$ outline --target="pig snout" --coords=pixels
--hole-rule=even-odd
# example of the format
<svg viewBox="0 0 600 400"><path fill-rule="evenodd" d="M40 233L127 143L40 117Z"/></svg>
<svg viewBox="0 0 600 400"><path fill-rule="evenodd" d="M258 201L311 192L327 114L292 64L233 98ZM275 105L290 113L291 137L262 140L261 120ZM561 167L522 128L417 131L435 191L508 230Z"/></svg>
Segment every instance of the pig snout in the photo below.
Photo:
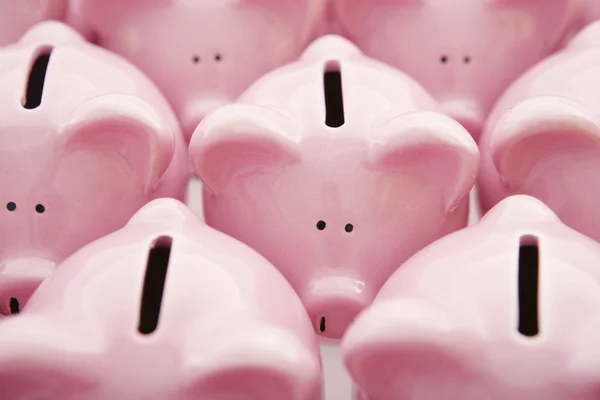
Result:
<svg viewBox="0 0 600 400"><path fill-rule="evenodd" d="M198 124L209 114L221 107L230 103L230 102L223 99L214 99L212 100L198 101L190 103L187 107L184 107L180 120L186 136L189 141Z"/></svg>
<svg viewBox="0 0 600 400"><path fill-rule="evenodd" d="M484 116L479 105L471 101L448 100L441 103L443 112L461 124L471 135L476 141L483 130Z"/></svg>
<svg viewBox="0 0 600 400"><path fill-rule="evenodd" d="M302 298L317 333L325 337L335 339L340 339L348 327L359 313L372 302L373 296L363 281L345 277L334 276L320 278L310 283L307 291Z"/></svg>
<svg viewBox="0 0 600 400"><path fill-rule="evenodd" d="M30 257L11 259L6 260L0 264L0 317L7 316L19 313L28 300L44 279L48 277L55 268L56 264L52 261L40 258Z"/></svg>

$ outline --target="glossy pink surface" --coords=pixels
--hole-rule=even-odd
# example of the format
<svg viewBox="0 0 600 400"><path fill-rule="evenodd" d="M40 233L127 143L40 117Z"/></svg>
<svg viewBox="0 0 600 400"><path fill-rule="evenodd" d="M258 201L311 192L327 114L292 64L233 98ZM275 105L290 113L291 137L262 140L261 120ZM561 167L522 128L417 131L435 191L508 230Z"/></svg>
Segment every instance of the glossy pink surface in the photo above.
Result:
<svg viewBox="0 0 600 400"><path fill-rule="evenodd" d="M600 1L596 0L581 0L583 4L584 14L584 20L588 23L590 23L599 19L600 19Z"/></svg>
<svg viewBox="0 0 600 400"><path fill-rule="evenodd" d="M207 226L182 204L172 199L159 199L143 207L124 228L85 247L66 260L32 297L22 314L3 321L0 326L0 400L44 399L79 400L192 400L320 400L321 372L318 344L306 312L294 291L277 270L255 251L233 239ZM166 277L146 286L146 275L162 268L166 265Z"/></svg>
<svg viewBox="0 0 600 400"><path fill-rule="evenodd" d="M0 310L0 315L9 313L9 299L14 296L23 304L40 281L48 275L55 265L85 244L122 227L139 208L153 198L166 196L180 198L184 196L187 179L187 160L185 144L174 115L167 103L150 81L126 61L86 42L71 29L58 22L44 22L31 29L17 44L0 49L0 143ZM29 73L39 56L51 51L44 79L36 80L43 83L41 103L33 108L27 88L36 86Z"/></svg>
<svg viewBox="0 0 600 400"><path fill-rule="evenodd" d="M72 19L83 31L92 32L102 45L128 58L156 82L171 102L189 139L200 120L210 112L225 104L232 102L253 82L269 70L296 59L308 43L324 28L324 2L320 0L203 0L197 1L151 0L126 1L118 0L72 0L75 8Z"/></svg>
<svg viewBox="0 0 600 400"><path fill-rule="evenodd" d="M510 400L594 400L600 397L600 362L598 330L600 326L600 268L600 244L567 227L540 201L528 196L515 196L504 201L487 214L478 224L445 237L417 254L391 276L373 303L349 328L342 344L343 357L365 400L464 400L469 399ZM528 295L537 300L537 306L531 315L537 315L537 336L531 318L522 318L527 312L521 303ZM531 270L538 266L538 280L520 280L527 274L519 270ZM537 246L537 264L531 248L520 246Z"/></svg>
<svg viewBox="0 0 600 400"><path fill-rule="evenodd" d="M560 39L575 20L577 0L335 0L337 4L337 13L343 32L357 44L367 55L377 58L403 70L425 86L441 104L446 113L461 123L477 139L487 116L494 103L508 85L528 68L549 54L558 44Z"/></svg>
<svg viewBox="0 0 600 400"><path fill-rule="evenodd" d="M205 187L204 206L206 222L241 240L265 255L289 280L304 301L316 329L328 337L339 338L358 312L370 302L382 283L403 261L425 245L447 233L466 226L468 213L468 195L476 176L479 156L476 144L460 124L436 112L436 104L420 86L405 74L365 57L350 43L338 36L326 36L314 42L300 60L264 76L240 98L240 103L222 108L209 116L199 125L190 144L190 158ZM336 128L326 125L327 112L324 99L324 73L336 69L341 72L344 124Z"/></svg>
<svg viewBox="0 0 600 400"><path fill-rule="evenodd" d="M62 20L65 16L68 0L0 0L0 47L17 42L20 37L32 26L39 22L46 20Z"/></svg>
<svg viewBox="0 0 600 400"><path fill-rule="evenodd" d="M487 210L503 198L516 193L528 194L539 198L552 208L566 224L595 239L600 241L600 214L596 211L600 200L600 119L598 114L600 100L600 42L600 22L596 22L574 38L572 44L563 51L545 60L522 77L505 93L492 114L480 143L483 155L479 189L482 207Z"/></svg>

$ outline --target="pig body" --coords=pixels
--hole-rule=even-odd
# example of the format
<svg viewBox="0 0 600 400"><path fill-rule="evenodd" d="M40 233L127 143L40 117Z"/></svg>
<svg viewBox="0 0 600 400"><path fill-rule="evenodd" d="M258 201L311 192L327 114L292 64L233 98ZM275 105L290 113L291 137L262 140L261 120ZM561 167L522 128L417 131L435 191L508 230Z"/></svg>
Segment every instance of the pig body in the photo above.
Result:
<svg viewBox="0 0 600 400"><path fill-rule="evenodd" d="M490 117L480 144L482 155L482 167L479 179L479 190L482 208L486 211L503 198L513 194L527 194L538 198L551 207L566 224L595 239L600 240L600 217L597 212L597 205L600 200L600 181L598 177L600 170L600 96L598 90L600 86L600 22L596 22L575 37L566 49L542 62L514 83L501 98Z"/></svg>
<svg viewBox="0 0 600 400"><path fill-rule="evenodd" d="M443 111L461 123L477 140L490 110L505 88L528 68L552 52L576 19L578 0L400 0L396 1L380 0L336 0L338 17L343 33L357 44L367 55L384 61L406 72L422 84L442 105Z"/></svg>
<svg viewBox="0 0 600 400"><path fill-rule="evenodd" d="M173 105L188 138L205 115L222 105L232 102L252 83L269 70L296 59L310 40L323 30L325 25L325 6L322 0L230 0L223 1L205 0L198 1L152 0L129 2L117 0L74 0L71 20L86 33L90 34L105 47L129 59L155 81Z"/></svg>
<svg viewBox="0 0 600 400"><path fill-rule="evenodd" d="M18 43L0 50L0 109L4 110L0 123L0 188L2 209L0 216L0 315L9 313L9 299L16 298L23 304L31 292L56 264L85 244L122 227L133 214L149 200L159 197L183 198L187 179L187 162L186 147L176 119L168 104L151 82L126 61L84 41L76 32L57 22L46 22L31 29Z"/></svg>
<svg viewBox="0 0 600 400"><path fill-rule="evenodd" d="M478 150L473 140L458 123L435 112L437 106L431 97L412 79L396 70L363 56L356 47L340 37L326 36L313 43L299 61L266 75L241 96L238 104L227 106L210 115L199 126L190 144L190 159L204 185L205 221L255 248L279 268L301 296L317 330L327 337L338 338L356 314L368 303L389 274L409 256L433 240L467 224L468 193L473 184L478 162Z"/></svg>
<svg viewBox="0 0 600 400"><path fill-rule="evenodd" d="M441 399L454 400L477 399L501 400L508 399L592 400L600 397L599 327L600 244L565 226L540 200L527 196L515 196L502 201L476 225L450 235L425 248L397 270L385 284L373 303L348 330L341 346L342 356L357 386L360 400L420 400Z"/></svg>
<svg viewBox="0 0 600 400"><path fill-rule="evenodd" d="M0 0L0 46L8 45L16 42L29 28L38 23L45 20L62 20L66 13L68 0Z"/></svg>
<svg viewBox="0 0 600 400"><path fill-rule="evenodd" d="M141 209L124 228L85 247L70 257L40 287L20 315L4 320L0 326L0 400L30 399L93 400L117 399L122 400L214 400L237 399L260 400L319 400L321 396L321 370L317 340L305 310L294 291L277 270L256 252L239 242L208 227L181 203L172 199L158 199Z"/></svg>

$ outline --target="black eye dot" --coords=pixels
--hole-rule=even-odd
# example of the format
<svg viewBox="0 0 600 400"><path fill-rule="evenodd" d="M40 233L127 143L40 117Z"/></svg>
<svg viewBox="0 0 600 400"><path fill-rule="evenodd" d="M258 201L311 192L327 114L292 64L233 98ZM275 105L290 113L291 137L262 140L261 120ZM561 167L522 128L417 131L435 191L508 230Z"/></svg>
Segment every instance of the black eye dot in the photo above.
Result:
<svg viewBox="0 0 600 400"><path fill-rule="evenodd" d="M320 220L321 221L318 221L316 226L318 230L324 230L326 226L326 223L324 221Z"/></svg>
<svg viewBox="0 0 600 400"><path fill-rule="evenodd" d="M45 212L45 207L41 204L37 204L35 208L36 212L40 213L40 214Z"/></svg>
<svg viewBox="0 0 600 400"><path fill-rule="evenodd" d="M449 58L445 55L442 55L440 58L440 62L444 64L447 63L448 59Z"/></svg>
<svg viewBox="0 0 600 400"><path fill-rule="evenodd" d="M221 54L217 53L217 55L216 53L214 57L215 61L217 61L218 62L222 60L222 58Z"/></svg>
<svg viewBox="0 0 600 400"><path fill-rule="evenodd" d="M6 207L9 211L13 211L16 210L16 206L17 207L15 202L8 202L6 206Z"/></svg>
<svg viewBox="0 0 600 400"><path fill-rule="evenodd" d="M345 231L349 233L353 231L353 225L349 223L345 225Z"/></svg>
<svg viewBox="0 0 600 400"><path fill-rule="evenodd" d="M197 55L195 55L192 57L192 61L197 64L198 63L200 62L200 57Z"/></svg>
<svg viewBox="0 0 600 400"><path fill-rule="evenodd" d="M469 56L465 56L463 59L463 62L466 64L470 63L471 59Z"/></svg>

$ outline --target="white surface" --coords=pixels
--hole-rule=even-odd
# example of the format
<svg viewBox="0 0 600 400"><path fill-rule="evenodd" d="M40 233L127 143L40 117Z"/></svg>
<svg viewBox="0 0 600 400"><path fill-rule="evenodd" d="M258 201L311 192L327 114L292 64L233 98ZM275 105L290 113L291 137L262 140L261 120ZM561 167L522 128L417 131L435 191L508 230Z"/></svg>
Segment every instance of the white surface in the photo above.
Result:
<svg viewBox="0 0 600 400"><path fill-rule="evenodd" d="M322 340L321 345L321 353L323 361L325 388L325 400L351 400L352 390L351 381L342 363L340 355L338 341ZM188 206L203 219L202 206L202 184L198 179L192 178L188 191L187 200ZM480 219L480 212L475 187L470 194L471 203L469 219L469 226Z"/></svg>

